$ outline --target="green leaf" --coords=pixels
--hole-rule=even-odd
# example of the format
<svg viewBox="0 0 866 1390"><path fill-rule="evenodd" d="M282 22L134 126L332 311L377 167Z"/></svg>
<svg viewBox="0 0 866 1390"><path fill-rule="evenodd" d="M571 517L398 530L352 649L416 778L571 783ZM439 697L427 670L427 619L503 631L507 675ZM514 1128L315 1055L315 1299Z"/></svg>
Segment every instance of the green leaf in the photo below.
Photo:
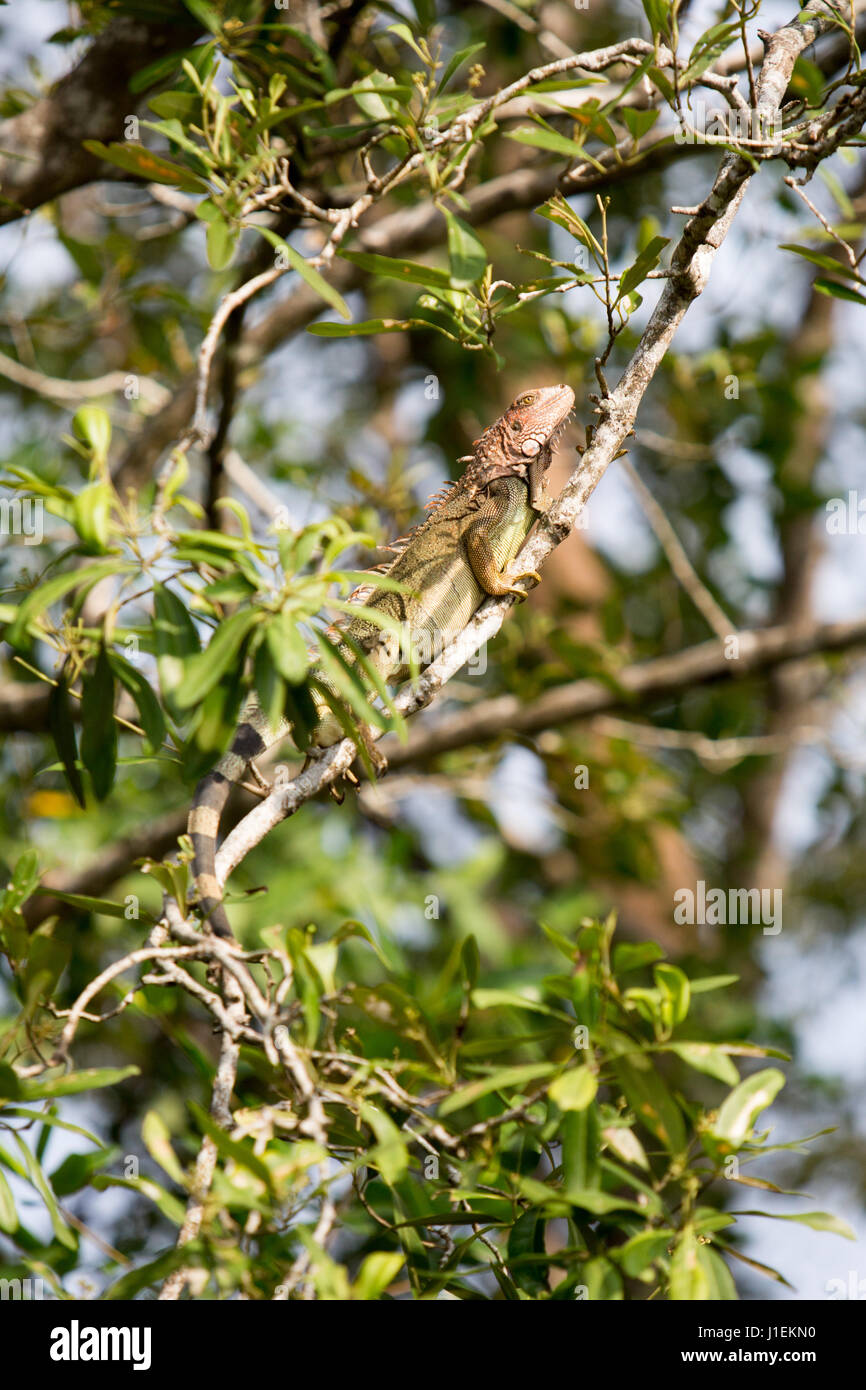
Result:
<svg viewBox="0 0 866 1390"><path fill-rule="evenodd" d="M49 729L63 768L68 787L79 806L85 808L85 798L83 785L77 761L78 753L75 729L72 717L65 665L50 693L48 716Z"/></svg>
<svg viewBox="0 0 866 1390"><path fill-rule="evenodd" d="M194 93L182 90L176 90L161 93L149 99L148 106L158 117L189 122L199 115L201 110L201 99Z"/></svg>
<svg viewBox="0 0 866 1390"><path fill-rule="evenodd" d="M25 645L29 626L51 605L74 590L80 590L81 597L104 578L129 570L131 566L119 560L102 560L58 575L42 583L26 597L19 607L14 620L7 630L5 636L10 645L20 648Z"/></svg>
<svg viewBox="0 0 866 1390"><path fill-rule="evenodd" d="M476 1009L485 1010L500 1007L517 1008L563 1021L573 1025L573 1017L563 1011L555 1009L523 994L515 990L477 988L472 991L472 1004Z"/></svg>
<svg viewBox="0 0 866 1390"><path fill-rule="evenodd" d="M331 90L326 97L326 105L347 95L352 96L362 113L372 120L401 122L406 120L406 105L414 92L414 88L396 83L394 78L378 70L373 70L351 88Z"/></svg>
<svg viewBox="0 0 866 1390"><path fill-rule="evenodd" d="M240 650L253 625L257 624L260 614L252 608L237 612L220 624L206 649L186 659L184 676L175 692L175 700L180 709L189 709L201 702L208 693L216 686L225 672L237 663Z"/></svg>
<svg viewBox="0 0 866 1390"><path fill-rule="evenodd" d="M675 1042L667 1044L666 1050L673 1052L694 1069L721 1081L730 1086L737 1086L740 1079L737 1069L727 1053L715 1045L708 1043Z"/></svg>
<svg viewBox="0 0 866 1390"><path fill-rule="evenodd" d="M376 1251L365 1257L352 1288L352 1298L360 1300L378 1300L388 1287L396 1278L405 1262L405 1255L401 1252Z"/></svg>
<svg viewBox="0 0 866 1390"><path fill-rule="evenodd" d="M0 1104L5 1105L8 1100L19 1100L22 1096L21 1081L12 1067L4 1063L0 1063Z"/></svg>
<svg viewBox="0 0 866 1390"><path fill-rule="evenodd" d="M447 208L439 208L446 220L448 237L448 249L452 280L455 285L468 288L483 276L487 263L487 254L483 245L471 227L463 221Z"/></svg>
<svg viewBox="0 0 866 1390"><path fill-rule="evenodd" d="M761 1216L776 1220L792 1221L818 1231L836 1234L853 1241L857 1241L857 1235L848 1223L832 1214L821 1211L814 1211L802 1213L780 1213L757 1210L739 1210L729 1213L733 1216Z"/></svg>
<svg viewBox="0 0 866 1390"><path fill-rule="evenodd" d="M157 1110L149 1110L143 1119L141 1129L142 1139L151 1156L179 1187L183 1187L185 1183L184 1171L172 1147L170 1130L164 1120Z"/></svg>
<svg viewBox="0 0 866 1390"><path fill-rule="evenodd" d="M447 64L439 83L438 92L442 93L452 77L461 65L476 53L486 48L486 44L482 42L476 42L456 51Z"/></svg>
<svg viewBox="0 0 866 1390"><path fill-rule="evenodd" d="M317 683L327 699L336 694L344 700L360 721L374 725L384 731L388 726L385 716L372 705L358 667L348 661L338 645L330 641L324 632L316 632L316 640L319 652L319 663L325 677Z"/></svg>
<svg viewBox="0 0 866 1390"><path fill-rule="evenodd" d="M536 210L537 214L562 227L591 251L596 256L602 256L602 247L590 230L587 224L574 211L562 195L558 194Z"/></svg>
<svg viewBox="0 0 866 1390"><path fill-rule="evenodd" d="M814 62L800 55L796 60L790 80L791 89L793 94L804 97L810 105L817 106L822 104L825 84L827 79L821 68ZM808 17L814 22L814 12Z"/></svg>
<svg viewBox="0 0 866 1390"><path fill-rule="evenodd" d="M738 1299L736 1286L726 1263L719 1253L710 1246L703 1244L699 1246L698 1260L707 1285L707 1298L711 1301L734 1301Z"/></svg>
<svg viewBox="0 0 866 1390"><path fill-rule="evenodd" d="M412 320L372 319L350 324L343 324L327 321L308 325L306 331L314 336L333 338L356 336L366 336L374 334L406 331L412 327Z"/></svg>
<svg viewBox="0 0 866 1390"><path fill-rule="evenodd" d="M788 251L796 254L816 265L835 274L841 274L855 280L859 283L864 283L858 271L840 260L810 248L793 244L786 243L780 244L779 249Z"/></svg>
<svg viewBox="0 0 866 1390"><path fill-rule="evenodd" d="M669 242L669 238L658 236L654 236L640 253L632 266L623 271L620 277L619 296L623 297L637 288L647 277L652 270L657 266L661 251Z"/></svg>
<svg viewBox="0 0 866 1390"><path fill-rule="evenodd" d="M112 142L109 146L95 140L85 140L82 145L91 153L111 164L146 181L171 185L189 193L200 193L209 191L205 181L192 173L186 166L173 163L154 153L143 146L129 142Z"/></svg>
<svg viewBox="0 0 866 1390"><path fill-rule="evenodd" d="M284 608L268 622L265 632L265 639L276 667L282 677L291 685L300 685L304 680L310 667L310 659L306 643L295 622L291 613Z"/></svg>
<svg viewBox="0 0 866 1390"><path fill-rule="evenodd" d="M587 1211L597 1216L607 1215L614 1211L624 1210L644 1213L644 1209L639 1203L598 1189L581 1190L570 1187L564 1195L572 1205Z"/></svg>
<svg viewBox="0 0 866 1390"><path fill-rule="evenodd" d="M178 706L175 696L184 675L186 659L200 653L200 644L196 628L184 604L174 592L157 582L154 586L154 631L157 656L157 667L163 699L170 714L176 719L184 717L184 711Z"/></svg>
<svg viewBox="0 0 866 1390"><path fill-rule="evenodd" d="M598 1187L600 1183L600 1171L599 1158L601 1134L598 1106L591 1105L583 1110L565 1110L560 1126L563 1189L567 1197L571 1191L583 1191Z"/></svg>
<svg viewBox="0 0 866 1390"><path fill-rule="evenodd" d="M8 1182L1 1169L0 1171L0 1231L11 1235L18 1229L19 1223L14 1198Z"/></svg>
<svg viewBox="0 0 866 1390"><path fill-rule="evenodd" d="M39 860L36 850L31 849L23 852L16 861L11 879L6 885L0 903L5 911L13 910L26 900L38 885L40 877Z"/></svg>
<svg viewBox="0 0 866 1390"><path fill-rule="evenodd" d="M451 287L451 278L450 273L439 268L378 254L352 251L340 251L340 256L370 273L408 283L423 285L435 289L447 289Z"/></svg>
<svg viewBox="0 0 866 1390"><path fill-rule="evenodd" d="M617 1058L614 1064L614 1070L630 1105L646 1128L672 1153L679 1153L686 1145L686 1135L682 1116L675 1102L647 1056L636 1055L629 1058Z"/></svg>
<svg viewBox="0 0 866 1390"><path fill-rule="evenodd" d="M400 1182L408 1171L409 1157L405 1139L398 1128L386 1113L368 1102L362 1101L360 1105L361 1118L370 1126L377 1140L375 1147L369 1152L369 1162L378 1169L384 1181L390 1185Z"/></svg>
<svg viewBox="0 0 866 1390"><path fill-rule="evenodd" d="M58 1242L68 1250L76 1251L78 1247L77 1237L67 1224L61 1213L54 1194L38 1162L21 1136L17 1132L14 1136L30 1181L39 1193L48 1211L53 1232Z"/></svg>
<svg viewBox="0 0 866 1390"><path fill-rule="evenodd" d="M80 1190L89 1184L94 1175L118 1153L118 1149L100 1148L96 1152L88 1154L70 1153L50 1176L51 1185L57 1197L62 1198Z"/></svg>
<svg viewBox="0 0 866 1390"><path fill-rule="evenodd" d="M51 897L85 911L100 915L128 921L126 906L122 903L111 900L102 899L88 895L70 893L51 888ZM149 915L141 911L140 916L149 920Z"/></svg>
<svg viewBox="0 0 866 1390"><path fill-rule="evenodd" d="M467 986L471 991L478 977L480 966L480 958L477 938L471 932L463 941L460 954L461 970Z"/></svg>
<svg viewBox="0 0 866 1390"><path fill-rule="evenodd" d="M749 1077L734 1089L721 1106L711 1132L720 1153L730 1153L740 1149L750 1136L757 1117L775 1098L786 1082L784 1075L779 1069L770 1068L758 1072Z"/></svg>
<svg viewBox="0 0 866 1390"><path fill-rule="evenodd" d="M582 1266L580 1278L587 1291L588 1301L621 1301L624 1296L621 1278L618 1271L611 1261L601 1256L596 1256L589 1260Z"/></svg>
<svg viewBox="0 0 866 1390"><path fill-rule="evenodd" d="M578 142L545 125L539 125L520 127L515 130L506 132L506 137L524 145L562 154L572 158L589 159L584 147Z"/></svg>
<svg viewBox="0 0 866 1390"><path fill-rule="evenodd" d="M544 1239L547 1220L535 1209L530 1209L517 1218L509 1233L507 1245L507 1261L511 1277L516 1285L529 1297L533 1299L549 1294L549 1282Z"/></svg>
<svg viewBox="0 0 866 1390"><path fill-rule="evenodd" d="M58 240L73 260L86 281L95 286L101 286L105 274L106 264L99 247L93 244L79 241L57 229L56 233Z"/></svg>
<svg viewBox="0 0 866 1390"><path fill-rule="evenodd" d="M738 982L740 977L736 974L690 978L690 988L692 994L714 991L718 989L727 987Z"/></svg>
<svg viewBox="0 0 866 1390"><path fill-rule="evenodd" d="M666 35L668 31L668 25L671 7L671 0L642 0L643 8L650 26L653 37Z"/></svg>
<svg viewBox="0 0 866 1390"><path fill-rule="evenodd" d="M688 1013L690 1001L690 986L689 979L682 970L672 964L660 964L655 966L653 973L656 984L662 995L662 1017L668 1031L684 1020Z"/></svg>
<svg viewBox="0 0 866 1390"><path fill-rule="evenodd" d="M144 675L116 651L109 651L109 661L115 676L129 693L136 704L149 751L154 754L159 750L165 737L166 727L164 716L155 693Z"/></svg>
<svg viewBox="0 0 866 1390"><path fill-rule="evenodd" d="M242 702L246 693L243 663L237 663L228 670L208 693L194 714L189 737L184 745L182 757L183 777L188 782L194 782L209 771L226 750L236 730Z"/></svg>
<svg viewBox="0 0 866 1390"><path fill-rule="evenodd" d="M130 1077L140 1075L140 1069L135 1065L116 1068L95 1068L85 1069L59 1076L52 1080L22 1079L21 1084L21 1093L24 1100L31 1101L42 1099L51 1099L116 1085Z"/></svg>
<svg viewBox="0 0 866 1390"><path fill-rule="evenodd" d="M633 1278L638 1276L657 1259L664 1255L674 1239L675 1233L671 1228L656 1228L644 1230L633 1237L612 1253L621 1265L626 1275Z"/></svg>
<svg viewBox="0 0 866 1390"><path fill-rule="evenodd" d="M670 1267L670 1285L669 1298L673 1301L702 1301L711 1297L709 1280L699 1258L700 1247L693 1227L689 1224L682 1231L677 1240Z"/></svg>
<svg viewBox="0 0 866 1390"><path fill-rule="evenodd" d="M184 7L208 30L217 37L221 36L222 28L222 23L219 11L205 0L183 0Z"/></svg>
<svg viewBox="0 0 866 1390"><path fill-rule="evenodd" d="M849 286L837 281L832 281L820 276L814 280L814 288L822 294L842 300L866 305L866 297Z"/></svg>
<svg viewBox="0 0 866 1390"><path fill-rule="evenodd" d="M59 935L55 939L51 924L46 924L38 929L31 937L26 969L19 971L19 981L27 1008L38 1002L44 1002L53 994L60 976L68 964L71 945ZM20 1096L25 1099L30 1099L28 1090L22 1085Z"/></svg>
<svg viewBox="0 0 866 1390"><path fill-rule="evenodd" d="M177 1198L152 1179L146 1177L130 1178L116 1177L105 1173L94 1175L91 1186L99 1192L114 1187L123 1188L141 1195L150 1200L168 1221L179 1227L183 1224L185 1213L184 1206Z"/></svg>
<svg viewBox="0 0 866 1390"><path fill-rule="evenodd" d="M248 1139L234 1139L196 1102L190 1101L189 1106L201 1130L212 1140L221 1156L231 1160L252 1174L270 1190L273 1184L271 1173L266 1163L254 1152L252 1141Z"/></svg>
<svg viewBox="0 0 866 1390"><path fill-rule="evenodd" d="M80 747L82 763L90 774L94 793L101 802L108 796L114 781L117 758L117 728L114 718L114 679L105 645L101 644L93 673L83 675L82 687L81 716L82 729Z"/></svg>
<svg viewBox="0 0 866 1390"><path fill-rule="evenodd" d="M639 969L646 965L654 963L663 958L665 953L660 946L652 942L645 942L637 944L625 943L617 944L613 952L612 961L613 973L617 976Z"/></svg>
<svg viewBox="0 0 866 1390"><path fill-rule="evenodd" d="M559 1068L555 1063L544 1062L515 1065L500 1069L490 1075L470 1083L456 1090L442 1101L439 1107L439 1115L443 1117L476 1102L480 1098L498 1090L506 1090L521 1086L526 1082L548 1076Z"/></svg>
<svg viewBox="0 0 866 1390"><path fill-rule="evenodd" d="M605 115L597 98L591 97L579 106L563 106L573 120L577 127L581 128L585 137L592 136L613 149L617 144L617 137ZM581 154L584 159L588 158L585 148L581 148ZM592 160L599 168L598 161Z"/></svg>
<svg viewBox="0 0 866 1390"><path fill-rule="evenodd" d="M73 506L73 524L82 541L82 548L90 554L104 554L108 548L111 507L113 495L112 490L107 484L100 482L93 482L76 495Z"/></svg>
<svg viewBox="0 0 866 1390"><path fill-rule="evenodd" d="M219 215L208 222L206 237L206 250L208 262L213 270L220 271L226 269L232 262L239 242L240 228Z"/></svg>
<svg viewBox="0 0 866 1390"><path fill-rule="evenodd" d="M652 127L658 119L660 113L657 109L653 110L644 110L633 107L625 107L620 112L621 118L635 141L640 140Z"/></svg>
<svg viewBox="0 0 866 1390"><path fill-rule="evenodd" d="M670 79L663 69L651 65L646 74L661 93L665 101L671 106L675 106L677 97Z"/></svg>
<svg viewBox="0 0 866 1390"><path fill-rule="evenodd" d="M680 79L681 89L703 73L729 45L737 35L739 25L723 22L712 26L697 40L690 55L684 72Z"/></svg>
<svg viewBox="0 0 866 1390"><path fill-rule="evenodd" d="M351 320L351 313L345 301L339 293L296 249L270 229L255 223L255 228L299 274L313 291L340 313L345 320Z"/></svg>
<svg viewBox="0 0 866 1390"><path fill-rule="evenodd" d="M386 32L392 33L399 38L411 48L418 58L424 61L424 53L416 41L412 31L407 24L401 23L395 23L388 26Z"/></svg>
<svg viewBox="0 0 866 1390"><path fill-rule="evenodd" d="M277 670L268 646L261 642L256 649L254 659L253 686L262 711L272 729L277 729L285 714L287 689L286 683Z"/></svg>
<svg viewBox="0 0 866 1390"><path fill-rule="evenodd" d="M170 1273L183 1266L200 1267L206 1265L208 1257L203 1244L198 1241L192 1241L180 1247L172 1247L153 1260L128 1272L102 1292L101 1298L108 1301L130 1301L141 1290L161 1284ZM131 1182L124 1185L134 1186Z"/></svg>
<svg viewBox="0 0 866 1390"><path fill-rule="evenodd" d="M203 45L180 49L167 53L134 73L129 80L129 90L133 93L138 93L165 81L179 71L184 63L188 62L193 72L204 71L212 60L215 45L213 41Z"/></svg>
<svg viewBox="0 0 866 1390"><path fill-rule="evenodd" d="M111 422L108 413L99 406L86 405L79 408L73 417L72 424L73 431L77 437L91 449L95 457L101 460L107 458L111 437Z"/></svg>
<svg viewBox="0 0 866 1390"><path fill-rule="evenodd" d="M598 1089L598 1078L587 1066L580 1066L566 1071L552 1081L548 1089L549 1096L562 1111L583 1111L593 1102Z"/></svg>

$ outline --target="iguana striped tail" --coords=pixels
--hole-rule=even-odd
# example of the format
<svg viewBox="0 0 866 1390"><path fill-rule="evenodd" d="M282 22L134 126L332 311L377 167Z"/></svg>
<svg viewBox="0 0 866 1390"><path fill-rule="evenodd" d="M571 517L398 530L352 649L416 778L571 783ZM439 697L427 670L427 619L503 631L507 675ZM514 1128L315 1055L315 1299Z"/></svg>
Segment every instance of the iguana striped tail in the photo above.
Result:
<svg viewBox="0 0 866 1390"><path fill-rule="evenodd" d="M233 934L222 900L222 890L217 878L215 863L220 821L232 787L239 784L250 761L260 756L290 728L284 721L275 732L257 704L251 700L245 711L230 748L214 769L199 782L193 800L187 827L194 851L193 870L194 886L203 918L218 936L233 938Z"/></svg>

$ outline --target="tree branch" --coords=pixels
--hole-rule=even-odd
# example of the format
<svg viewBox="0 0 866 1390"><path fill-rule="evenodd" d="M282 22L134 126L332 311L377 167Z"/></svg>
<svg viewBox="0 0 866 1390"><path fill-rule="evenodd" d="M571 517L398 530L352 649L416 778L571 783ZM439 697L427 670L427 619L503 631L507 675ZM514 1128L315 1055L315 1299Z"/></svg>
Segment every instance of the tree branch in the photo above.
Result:
<svg viewBox="0 0 866 1390"><path fill-rule="evenodd" d="M202 32L185 11L181 22L147 22L125 17L115 21L96 38L78 65L54 85L46 96L18 115L0 124L0 225L7 224L67 191L97 179L117 179L120 173L83 148L85 139L107 142L123 139L125 117L133 113L156 83L132 96L128 86L133 75L173 49L189 46Z"/></svg>
<svg viewBox="0 0 866 1390"><path fill-rule="evenodd" d="M780 626L739 632L737 658L726 656L725 644L711 640L671 655L628 666L617 674L615 688L587 677L555 688L526 704L514 695L500 696L440 719L428 727L414 728L404 746L391 735L382 746L393 769L428 759L445 752L497 737L505 731L512 735L528 734L619 709L633 709L713 681L740 679L810 656L846 651L866 644L866 618L846 623Z"/></svg>
<svg viewBox="0 0 866 1390"><path fill-rule="evenodd" d="M726 155L708 197L689 219L672 259L671 274L636 349L615 389L598 401L599 424L569 483L530 537L519 557L520 570L538 570L549 554L569 535L586 503L633 428L638 407L692 301L704 290L715 255L732 223L756 165L739 155ZM267 832L323 787L331 784L349 768L356 754L353 740L343 739L286 786L278 787L229 834L217 858L217 875L221 883ZM487 599L459 637L426 669L413 687L402 691L395 702L402 715L412 714L424 706L485 642L497 634L514 599ZM773 116L786 92L797 55L831 24L821 0L811 0L798 17L769 38L758 88L757 109L760 116Z"/></svg>

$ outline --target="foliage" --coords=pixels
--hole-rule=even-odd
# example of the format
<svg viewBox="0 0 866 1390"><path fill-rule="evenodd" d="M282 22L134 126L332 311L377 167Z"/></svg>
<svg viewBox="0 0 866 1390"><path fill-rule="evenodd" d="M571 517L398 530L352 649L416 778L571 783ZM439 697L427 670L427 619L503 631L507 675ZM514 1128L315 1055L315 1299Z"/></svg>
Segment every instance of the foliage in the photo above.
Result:
<svg viewBox="0 0 866 1390"><path fill-rule="evenodd" d="M766 1195L766 1215L846 1236L849 1227L823 1212L775 1210L791 1164L863 1149L855 1113L838 1115L833 1085L795 1072L781 1104L840 1117L840 1135L808 1148L772 1141L761 1114L779 1096L791 1023L757 1009L758 932L703 939L671 929L671 888L697 878L742 885L771 839L776 750L792 747L792 682L771 674L634 696L622 670L705 642L706 620L621 491L606 493L604 538L570 538L535 601L512 613L485 663L448 687L459 711L504 694L526 706L583 677L614 694L626 717L477 739L336 808L309 805L239 867L227 897L262 1013L243 1029L230 1126L210 1113L219 1046L207 1008L232 996L214 960L162 932L163 891L186 902L189 850L178 821L194 783L223 752L252 691L303 753L323 690L343 728L405 729L374 670L344 663L331 632L374 548L417 521L424 499L516 392L543 380L583 383L580 421L591 440L608 385L638 343L659 286L678 274L683 202L701 205L721 156L738 153L760 169L749 236L730 232L738 265L686 347L677 342L647 388L633 451L704 589L723 605L732 629L806 619L813 544L830 492L847 489L859 408L821 399L821 374L842 348L829 309L857 315L864 302L859 59L847 12L832 10L823 38L846 41L831 62L819 44L796 64L774 142L759 150L734 98L714 134L700 129L699 112L722 54L750 103L756 3L696 19L670 0L645 0L642 16L561 8L566 44L536 7L437 4L338 6L313 24L257 0L83 6L80 26L53 36L68 62L122 18L162 25L159 57L144 53L128 84L125 127L85 142L101 182L47 192L42 213L0 205L24 233L3 275L0 367L5 413L0 612L14 741L3 759L0 1273L44 1278L61 1298L93 1281L104 1298L150 1297L174 1271L191 1269L191 1296L362 1298L730 1299L767 1270L745 1257L741 1187ZM811 848L785 879L786 930L853 931L863 903L863 773L837 756L830 713L820 712L826 772ZM206 1140L218 1154L201 1230L182 1250L175 1246ZM13 119L53 92L10 71L1 114ZM848 676L840 660L814 668L828 706ZM36 221L64 273L27 261ZM624 41L618 62L575 64L574 55ZM90 984L130 953L157 951L109 977L91 999ZM507 770L521 757L537 779L514 790ZM39 537L20 532L32 506L48 519ZM773 1180L744 1170L771 1154ZM792 182L818 169L808 197Z"/></svg>
<svg viewBox="0 0 866 1390"><path fill-rule="evenodd" d="M9 1192L2 1227L21 1254L14 1270L63 1272L79 1240L60 1205L71 1193L120 1186L153 1204L162 1217L162 1249L125 1274L111 1258L102 1266L109 1300L151 1289L179 1262L169 1233L183 1221L183 1198L194 1186L181 1154L205 1134L217 1145L218 1165L206 1222L183 1258L197 1270L197 1297L274 1297L298 1251L311 1252L310 1278L319 1299L377 1299L411 1290L413 1298L604 1299L647 1297L693 1300L737 1297L725 1254L738 1258L736 1215L718 1204L723 1181L778 1193L772 1183L745 1175L746 1165L791 1144L773 1145L757 1123L785 1081L775 1066L740 1076L734 1059L783 1055L748 1042L706 1042L688 1019L695 996L733 984L733 977L689 977L651 944L612 946L613 922L584 924L570 936L545 928L558 967L509 988L482 985L476 940L467 936L434 980L389 971L377 943L360 924L348 922L328 940L290 928L269 928L258 978L282 997L281 1044L311 1076L325 1101L324 1143L315 1141L259 1049L245 1047L232 1130L228 1134L193 1100L178 1133L154 1109L144 1116L140 1136L161 1176L116 1176L117 1155L84 1129L74 1131L92 1145L47 1173L39 1163L61 1096L121 1082L127 1071L48 1072L31 1082L4 1071L4 1110L16 1147L0 1154L5 1168L35 1189L52 1221L47 1244L20 1223ZM22 1003L45 1009L51 990L32 957L20 963ZM311 1209L318 1203L341 1217L340 1256L327 1253ZM710 1077L722 1098L709 1109L696 1098L688 1069ZM820 1230L852 1233L827 1213L780 1214ZM166 1006L144 987L129 1002L143 1023ZM36 1157L23 1136L31 1131Z"/></svg>

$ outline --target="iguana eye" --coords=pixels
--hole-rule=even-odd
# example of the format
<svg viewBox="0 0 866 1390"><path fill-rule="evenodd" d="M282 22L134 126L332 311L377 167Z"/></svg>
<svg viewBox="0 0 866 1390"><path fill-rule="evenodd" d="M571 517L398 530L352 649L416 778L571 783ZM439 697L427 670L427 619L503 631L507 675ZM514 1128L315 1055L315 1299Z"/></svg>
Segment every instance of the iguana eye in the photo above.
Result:
<svg viewBox="0 0 866 1390"><path fill-rule="evenodd" d="M535 393L529 393L522 396L514 403L519 407L524 407L532 405L536 398Z"/></svg>

